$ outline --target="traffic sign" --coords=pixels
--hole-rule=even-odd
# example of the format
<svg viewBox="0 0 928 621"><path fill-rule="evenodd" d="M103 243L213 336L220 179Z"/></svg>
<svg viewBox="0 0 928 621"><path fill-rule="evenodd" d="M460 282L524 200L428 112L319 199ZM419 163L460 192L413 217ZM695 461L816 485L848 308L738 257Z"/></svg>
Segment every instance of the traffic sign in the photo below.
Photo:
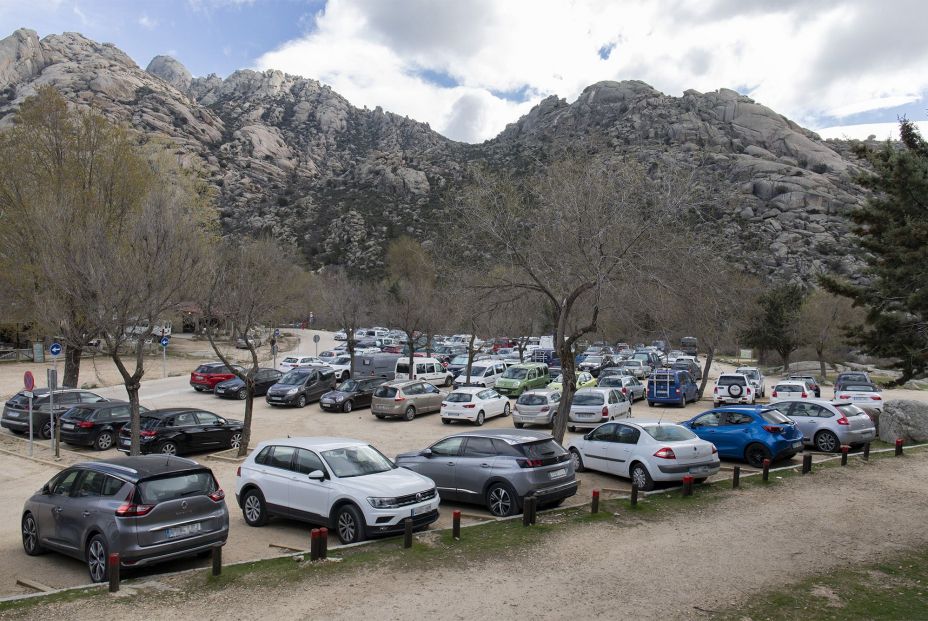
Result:
<svg viewBox="0 0 928 621"><path fill-rule="evenodd" d="M52 356L57 356L61 353L62 349L60 343L55 342L50 346L49 351Z"/></svg>
<svg viewBox="0 0 928 621"><path fill-rule="evenodd" d="M276 337L280 337L281 333L280 329L278 328L277 327L274 331L274 336Z"/></svg>
<svg viewBox="0 0 928 621"><path fill-rule="evenodd" d="M167 347L169 343L169 339L167 336L163 336L160 340L160 344L161 346L166 348Z"/></svg>
<svg viewBox="0 0 928 621"><path fill-rule="evenodd" d="M24 387L27 392L31 392L34 388L35 384L35 380L33 374L29 371L24 372Z"/></svg>
<svg viewBox="0 0 928 621"><path fill-rule="evenodd" d="M320 336L317 334L313 336L313 342L315 343L319 343L320 341Z"/></svg>

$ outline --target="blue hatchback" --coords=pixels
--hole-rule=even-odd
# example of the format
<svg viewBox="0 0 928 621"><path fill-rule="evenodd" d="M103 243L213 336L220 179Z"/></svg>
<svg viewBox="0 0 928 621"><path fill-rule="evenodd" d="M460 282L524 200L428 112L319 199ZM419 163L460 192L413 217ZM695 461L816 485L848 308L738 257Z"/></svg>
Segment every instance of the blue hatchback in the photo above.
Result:
<svg viewBox="0 0 928 621"><path fill-rule="evenodd" d="M776 409L765 406L728 406L709 410L681 424L690 429L700 438L713 443L722 458L743 460L754 467L762 467L764 460L770 458L771 462L791 458L803 449L803 434L796 424Z"/></svg>

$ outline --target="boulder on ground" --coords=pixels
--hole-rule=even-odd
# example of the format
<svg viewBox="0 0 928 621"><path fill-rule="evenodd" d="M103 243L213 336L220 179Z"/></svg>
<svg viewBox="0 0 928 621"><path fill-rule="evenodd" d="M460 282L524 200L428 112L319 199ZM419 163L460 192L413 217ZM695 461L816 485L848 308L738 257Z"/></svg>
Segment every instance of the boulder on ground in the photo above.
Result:
<svg viewBox="0 0 928 621"><path fill-rule="evenodd" d="M894 443L899 437L907 443L921 443L928 442L928 403L914 400L889 400L884 404L884 409L879 418L879 437L883 442Z"/></svg>

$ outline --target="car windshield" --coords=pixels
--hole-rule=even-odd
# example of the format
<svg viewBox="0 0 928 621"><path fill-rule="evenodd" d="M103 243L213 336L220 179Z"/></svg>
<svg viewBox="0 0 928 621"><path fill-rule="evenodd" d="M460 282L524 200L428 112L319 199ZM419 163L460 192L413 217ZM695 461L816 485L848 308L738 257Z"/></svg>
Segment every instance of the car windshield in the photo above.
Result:
<svg viewBox="0 0 928 621"><path fill-rule="evenodd" d="M547 399L544 395L534 394L523 394L518 398L517 403L523 405L542 405L547 404Z"/></svg>
<svg viewBox="0 0 928 621"><path fill-rule="evenodd" d="M643 366L643 362L639 360L630 360L625 362L623 366L626 367L639 367Z"/></svg>
<svg viewBox="0 0 928 621"><path fill-rule="evenodd" d="M598 393L585 393L581 392L574 395L572 403L574 405L584 406L593 405L603 405L604 401L603 395Z"/></svg>
<svg viewBox="0 0 928 621"><path fill-rule="evenodd" d="M758 371L754 370L739 370L738 373L745 375L750 379L757 379L759 375Z"/></svg>
<svg viewBox="0 0 928 621"><path fill-rule="evenodd" d="M599 364L602 362L603 358L600 356L589 356L584 359L584 364Z"/></svg>
<svg viewBox="0 0 928 621"><path fill-rule="evenodd" d="M804 392L804 387L800 385L792 384L779 384L774 389L775 392Z"/></svg>
<svg viewBox="0 0 928 621"><path fill-rule="evenodd" d="M73 420L85 421L90 419L95 410L92 408L78 407L80 406L69 409L61 417Z"/></svg>
<svg viewBox="0 0 928 621"><path fill-rule="evenodd" d="M745 385L747 379L742 376L719 376L717 383L720 386Z"/></svg>
<svg viewBox="0 0 928 621"><path fill-rule="evenodd" d="M371 446L353 446L321 452L322 457L334 474L340 478L345 478L361 476L385 472L395 468L392 462Z"/></svg>
<svg viewBox="0 0 928 621"><path fill-rule="evenodd" d="M644 426L643 429L655 440L659 442L667 442L691 440L697 437L694 433L679 425L671 424L666 425L662 425Z"/></svg>
<svg viewBox="0 0 928 621"><path fill-rule="evenodd" d="M600 377L598 382L598 386L603 387L622 387L622 380L620 376L614 375L604 377Z"/></svg>
<svg viewBox="0 0 928 621"><path fill-rule="evenodd" d="M29 399L21 392L15 395L8 400L8 404L14 407L27 408ZM36 402L38 398L34 398L34 405Z"/></svg>
<svg viewBox="0 0 928 621"><path fill-rule="evenodd" d="M140 429L145 430L153 430L157 428L161 423L161 419L153 417L142 417L140 420Z"/></svg>
<svg viewBox="0 0 928 621"><path fill-rule="evenodd" d="M524 368L510 367L503 373L502 378L509 379L525 379L527 376L528 370Z"/></svg>
<svg viewBox="0 0 928 621"><path fill-rule="evenodd" d="M337 389L344 392L354 392L358 390L360 386L358 382L352 379L348 379L340 384Z"/></svg>
<svg viewBox="0 0 928 621"><path fill-rule="evenodd" d="M227 372L225 365L207 364L198 366L195 372L202 374L218 373Z"/></svg>
<svg viewBox="0 0 928 621"><path fill-rule="evenodd" d="M847 417L861 416L867 414L863 410L855 405L849 404L844 405L835 406L839 411Z"/></svg>
<svg viewBox="0 0 928 621"><path fill-rule="evenodd" d="M298 362L298 358L292 357L285 357L282 362L284 363L288 363L292 364Z"/></svg>
<svg viewBox="0 0 928 621"><path fill-rule="evenodd" d="M343 357L336 358L333 363L333 364L340 365L349 365L351 361L351 360L350 356L341 356Z"/></svg>
<svg viewBox="0 0 928 621"><path fill-rule="evenodd" d="M760 415L768 423L781 425L784 424L790 424L792 421L780 411L774 408L762 409Z"/></svg>
<svg viewBox="0 0 928 621"><path fill-rule="evenodd" d="M476 377L478 377L483 376L486 371L486 367L478 367L476 366L471 368L471 376Z"/></svg>
<svg viewBox="0 0 928 621"><path fill-rule="evenodd" d="M398 392L397 388L385 386L381 386L375 391L374 396L381 398L394 398Z"/></svg>
<svg viewBox="0 0 928 621"><path fill-rule="evenodd" d="M550 459L565 454L565 450L553 439L545 440L518 445L518 450L526 457L530 459Z"/></svg>
<svg viewBox="0 0 928 621"><path fill-rule="evenodd" d="M464 355L458 355L451 360L450 364L461 365L467 365L468 356Z"/></svg>
<svg viewBox="0 0 928 621"><path fill-rule="evenodd" d="M842 375L839 379L841 383L867 381L866 375L859 373L854 374L846 374Z"/></svg>
<svg viewBox="0 0 928 621"><path fill-rule="evenodd" d="M457 392L449 394L445 401L453 403L460 403L469 402L472 400L472 396L470 393Z"/></svg>
<svg viewBox="0 0 928 621"><path fill-rule="evenodd" d="M201 471L181 473L143 481L138 484L138 489L140 496L141 504L154 504L178 499L210 494L216 490L216 483L210 471Z"/></svg>
<svg viewBox="0 0 928 621"><path fill-rule="evenodd" d="M878 392L875 386L868 385L848 385L843 388L843 390L851 392Z"/></svg>
<svg viewBox="0 0 928 621"><path fill-rule="evenodd" d="M563 375L562 374L558 374L553 378L552 383L562 383L563 379Z"/></svg>
<svg viewBox="0 0 928 621"><path fill-rule="evenodd" d="M304 383L311 371L303 369L295 369L288 372L282 377L278 381L279 384L288 385L298 385Z"/></svg>

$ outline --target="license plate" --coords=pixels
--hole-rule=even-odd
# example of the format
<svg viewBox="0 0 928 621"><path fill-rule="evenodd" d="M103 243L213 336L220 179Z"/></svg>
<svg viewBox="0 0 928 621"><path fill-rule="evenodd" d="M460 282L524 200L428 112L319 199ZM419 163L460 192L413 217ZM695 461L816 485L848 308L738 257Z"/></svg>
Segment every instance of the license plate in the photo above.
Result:
<svg viewBox="0 0 928 621"><path fill-rule="evenodd" d="M323 405L331 405L334 403L330 400L322 400L321 403Z"/></svg>
<svg viewBox="0 0 928 621"><path fill-rule="evenodd" d="M550 479L554 479L562 477L567 475L567 469L559 469L549 472L548 475Z"/></svg>
<svg viewBox="0 0 928 621"><path fill-rule="evenodd" d="M800 441L798 442L796 442L792 443L792 447L795 448L799 448L802 446L802 442Z"/></svg>
<svg viewBox="0 0 928 621"><path fill-rule="evenodd" d="M420 507L414 508L411 511L412 515L419 515L431 511L432 509L431 503Z"/></svg>
<svg viewBox="0 0 928 621"><path fill-rule="evenodd" d="M455 416L460 415L456 412L451 411L447 411L443 414L446 416Z"/></svg>
<svg viewBox="0 0 928 621"><path fill-rule="evenodd" d="M10 418L19 418L20 416L20 414L21 413L12 411L8 413L8 414Z"/></svg>
<svg viewBox="0 0 928 621"><path fill-rule="evenodd" d="M709 470L708 466L702 466L698 467L690 468L690 473L693 474L706 474L710 471Z"/></svg>
<svg viewBox="0 0 928 621"><path fill-rule="evenodd" d="M70 430L74 429L75 425L70 423L64 423L60 426L65 430Z"/></svg>
<svg viewBox="0 0 928 621"><path fill-rule="evenodd" d="M166 530L166 534L167 538L172 538L185 537L200 532L201 528L201 524L199 522L191 524L188 524L174 528L170 528Z"/></svg>

